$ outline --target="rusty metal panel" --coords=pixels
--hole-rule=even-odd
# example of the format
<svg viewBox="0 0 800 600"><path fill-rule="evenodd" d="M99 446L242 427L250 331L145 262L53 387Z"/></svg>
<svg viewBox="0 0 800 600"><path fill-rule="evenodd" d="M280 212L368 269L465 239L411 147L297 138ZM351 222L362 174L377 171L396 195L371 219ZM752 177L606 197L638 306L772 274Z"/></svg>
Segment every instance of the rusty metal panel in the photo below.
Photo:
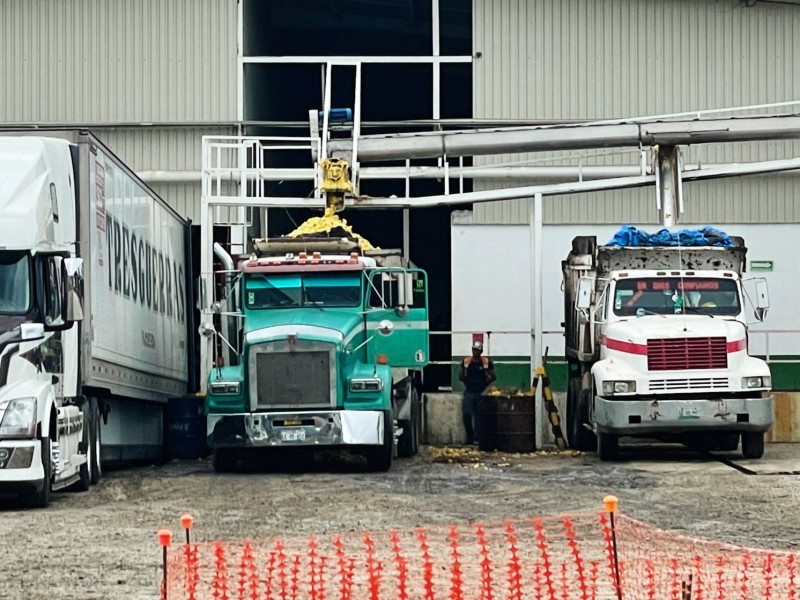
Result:
<svg viewBox="0 0 800 600"><path fill-rule="evenodd" d="M599 275L619 270L675 269L688 270L728 270L740 273L744 270L747 248L741 245L729 247L630 247L597 246L597 271Z"/></svg>
<svg viewBox="0 0 800 600"><path fill-rule="evenodd" d="M800 18L799 4L756 2L752 7L738 0L641 2L632 0L473 0L474 88L474 114L475 118L547 120L593 120L652 115L800 99ZM797 222L800 213L800 177L763 176L690 185L683 222ZM545 223L583 223L656 222L654 191L642 189L567 197L544 206ZM799 142L769 142L698 148L703 163L736 162L800 156ZM514 201L475 206L475 220L488 223L526 223L528 218L523 202ZM512 157L478 159L475 164L496 164ZM597 164L620 164L624 158L607 156ZM499 186L497 182L477 181L476 190ZM549 164L569 164L551 155ZM517 160L543 159L529 155L513 157Z"/></svg>

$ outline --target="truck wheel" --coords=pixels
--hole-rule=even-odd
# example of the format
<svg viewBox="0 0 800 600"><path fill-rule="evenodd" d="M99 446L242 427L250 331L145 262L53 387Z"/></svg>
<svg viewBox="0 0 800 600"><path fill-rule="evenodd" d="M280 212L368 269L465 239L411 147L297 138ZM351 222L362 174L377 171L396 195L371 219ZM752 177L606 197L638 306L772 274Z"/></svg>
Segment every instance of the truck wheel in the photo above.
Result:
<svg viewBox="0 0 800 600"><path fill-rule="evenodd" d="M91 454L91 484L96 485L102 477L101 448L101 425L102 417L100 413L98 400L95 398L90 398L89 403L89 413L91 424L90 431L93 450Z"/></svg>
<svg viewBox="0 0 800 600"><path fill-rule="evenodd" d="M410 405L411 419L400 421L403 432L398 441L398 457L411 457L417 454L419 450L419 430L420 414L419 399L417 394L413 387L410 391Z"/></svg>
<svg viewBox="0 0 800 600"><path fill-rule="evenodd" d="M618 459L619 453L619 436L598 431L597 436L597 453L601 461L613 461Z"/></svg>
<svg viewBox="0 0 800 600"><path fill-rule="evenodd" d="M394 430L391 412L384 412L384 436L383 443L379 446L367 446L366 455L367 466L370 471L377 472L383 472L387 471L391 468L394 448Z"/></svg>
<svg viewBox="0 0 800 600"><path fill-rule="evenodd" d="M41 440L41 450L44 478L42 489L37 492L33 492L28 498L28 505L34 508L45 508L49 505L51 496L52 461L51 452L51 441L48 437Z"/></svg>
<svg viewBox="0 0 800 600"><path fill-rule="evenodd" d="M762 457L764 453L765 442L764 441L764 434L757 432L744 432L741 434L742 442L742 453L744 458L753 459L758 459Z"/></svg>
<svg viewBox="0 0 800 600"><path fill-rule="evenodd" d="M731 452L738 449L740 436L739 432L724 432L717 435L717 448L722 451Z"/></svg>
<svg viewBox="0 0 800 600"><path fill-rule="evenodd" d="M235 469L237 461L237 450L234 448L216 448L212 453L212 465L215 471L219 473L224 473L233 472Z"/></svg>
<svg viewBox="0 0 800 600"><path fill-rule="evenodd" d="M590 390L581 390L581 383L579 379L573 378L568 382L567 399L567 431L570 447L583 452L596 450L597 442L595 435L583 425L588 423L588 403L590 399Z"/></svg>

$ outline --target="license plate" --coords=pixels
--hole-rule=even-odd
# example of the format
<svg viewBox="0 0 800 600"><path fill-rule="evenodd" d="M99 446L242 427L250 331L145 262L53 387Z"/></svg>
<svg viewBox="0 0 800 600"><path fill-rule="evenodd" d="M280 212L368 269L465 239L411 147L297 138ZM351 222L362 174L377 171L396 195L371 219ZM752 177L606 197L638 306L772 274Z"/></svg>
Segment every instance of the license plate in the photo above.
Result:
<svg viewBox="0 0 800 600"><path fill-rule="evenodd" d="M679 412L679 419L696 419L700 418L700 409L695 407L693 408L681 408Z"/></svg>
<svg viewBox="0 0 800 600"><path fill-rule="evenodd" d="M287 442L300 441L305 440L305 429L285 429L280 431L281 441Z"/></svg>

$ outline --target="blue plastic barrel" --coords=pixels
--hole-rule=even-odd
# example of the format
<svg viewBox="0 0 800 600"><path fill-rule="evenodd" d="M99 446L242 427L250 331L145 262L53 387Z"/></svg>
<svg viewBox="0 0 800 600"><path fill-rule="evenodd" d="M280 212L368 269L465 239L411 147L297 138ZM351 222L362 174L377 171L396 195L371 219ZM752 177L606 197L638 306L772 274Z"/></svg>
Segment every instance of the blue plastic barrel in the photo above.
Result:
<svg viewBox="0 0 800 600"><path fill-rule="evenodd" d="M171 458L186 459L202 458L209 454L206 436L206 420L204 412L204 397L192 396L173 397L168 399L167 422L168 433L167 437L168 451Z"/></svg>

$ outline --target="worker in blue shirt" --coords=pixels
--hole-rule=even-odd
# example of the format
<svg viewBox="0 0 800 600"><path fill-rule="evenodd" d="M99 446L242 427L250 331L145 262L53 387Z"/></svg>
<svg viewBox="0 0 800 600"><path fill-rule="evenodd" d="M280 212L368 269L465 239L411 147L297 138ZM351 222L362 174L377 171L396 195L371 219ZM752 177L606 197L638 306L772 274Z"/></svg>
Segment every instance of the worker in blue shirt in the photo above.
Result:
<svg viewBox="0 0 800 600"><path fill-rule="evenodd" d="M473 444L477 442L476 435L476 421L478 400L484 391L496 378L492 361L486 356L482 356L483 344L479 340L472 344L472 355L464 358L460 364L459 375L459 380L464 383L465 389L462 404L462 415L468 444Z"/></svg>

